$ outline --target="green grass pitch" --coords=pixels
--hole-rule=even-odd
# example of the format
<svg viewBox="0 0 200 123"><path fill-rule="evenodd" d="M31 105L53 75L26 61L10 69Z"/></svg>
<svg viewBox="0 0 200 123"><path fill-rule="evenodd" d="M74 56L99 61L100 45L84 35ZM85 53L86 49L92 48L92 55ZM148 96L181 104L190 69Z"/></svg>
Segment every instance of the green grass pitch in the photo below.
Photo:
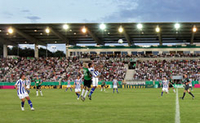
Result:
<svg viewBox="0 0 200 123"><path fill-rule="evenodd" d="M42 89L44 96L42 97L35 97L35 90L32 89L30 95L35 111L31 111L26 100L25 106L25 110L26 111L22 112L20 106L20 101L17 95L16 90L0 90L0 123L21 123L25 122L32 123L73 123L175 123L175 112L176 96L171 89L169 94L164 94L163 98L160 95L161 89L149 89L119 89L119 94L115 93L113 94L111 89L107 89L106 92L101 92L100 89L96 89L94 93L91 101L86 98L85 102L75 99L77 98L73 89L72 93L69 89L66 93L63 89ZM185 100L179 100L180 108L180 117L181 123L200 123L200 89L194 89L193 93L196 97L194 101L189 94L186 94ZM179 89L179 97L182 96L183 89Z"/></svg>

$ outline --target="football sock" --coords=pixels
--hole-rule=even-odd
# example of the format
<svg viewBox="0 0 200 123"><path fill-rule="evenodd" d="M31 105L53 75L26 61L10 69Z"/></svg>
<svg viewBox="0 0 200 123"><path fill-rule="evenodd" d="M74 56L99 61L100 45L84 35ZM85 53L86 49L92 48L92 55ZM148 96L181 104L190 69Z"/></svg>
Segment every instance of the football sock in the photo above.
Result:
<svg viewBox="0 0 200 123"><path fill-rule="evenodd" d="M92 95L95 89L96 88L92 88L89 95L90 97Z"/></svg>
<svg viewBox="0 0 200 123"><path fill-rule="evenodd" d="M174 94L176 92L174 88L173 90Z"/></svg>
<svg viewBox="0 0 200 123"><path fill-rule="evenodd" d="M31 108L33 107L32 104L31 100L28 100L28 102Z"/></svg>
<svg viewBox="0 0 200 123"><path fill-rule="evenodd" d="M72 91L72 88L69 89Z"/></svg>
<svg viewBox="0 0 200 123"><path fill-rule="evenodd" d="M78 92L77 95L79 99L80 94Z"/></svg>
<svg viewBox="0 0 200 123"><path fill-rule="evenodd" d="M113 89L113 94L115 91L115 89Z"/></svg>
<svg viewBox="0 0 200 123"><path fill-rule="evenodd" d="M119 93L118 90L119 89L116 89L117 93Z"/></svg>
<svg viewBox="0 0 200 123"><path fill-rule="evenodd" d="M36 95L38 95L38 91L36 91Z"/></svg>
<svg viewBox="0 0 200 123"><path fill-rule="evenodd" d="M161 96L163 96L163 92L161 92Z"/></svg>
<svg viewBox="0 0 200 123"><path fill-rule="evenodd" d="M85 91L85 89L83 89L81 95L82 97Z"/></svg>
<svg viewBox="0 0 200 123"><path fill-rule="evenodd" d="M24 107L24 102L21 102L21 106Z"/></svg>
<svg viewBox="0 0 200 123"><path fill-rule="evenodd" d="M182 99L184 99L186 93L184 91Z"/></svg>
<svg viewBox="0 0 200 123"><path fill-rule="evenodd" d="M68 89L69 88L66 88L66 92Z"/></svg>
<svg viewBox="0 0 200 123"><path fill-rule="evenodd" d="M90 91L86 90L86 92L84 96L85 97L86 97L88 92Z"/></svg>
<svg viewBox="0 0 200 123"><path fill-rule="evenodd" d="M194 96L190 91L189 93L193 98Z"/></svg>
<svg viewBox="0 0 200 123"><path fill-rule="evenodd" d="M40 93L42 95L43 95L41 90Z"/></svg>

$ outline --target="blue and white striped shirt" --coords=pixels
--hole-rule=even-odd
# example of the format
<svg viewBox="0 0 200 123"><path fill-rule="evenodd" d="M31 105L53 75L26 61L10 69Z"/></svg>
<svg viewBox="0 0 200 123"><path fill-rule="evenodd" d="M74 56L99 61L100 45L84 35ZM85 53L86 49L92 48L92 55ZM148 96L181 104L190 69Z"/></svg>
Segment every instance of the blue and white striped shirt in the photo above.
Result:
<svg viewBox="0 0 200 123"><path fill-rule="evenodd" d="M75 82L75 88L77 89L81 89L82 80L80 79L76 79Z"/></svg>
<svg viewBox="0 0 200 123"><path fill-rule="evenodd" d="M26 83L25 79L24 81L20 79L16 82L15 86L16 84L17 86L18 90L17 88L17 93L18 95L23 94L25 94L26 90L25 92L25 81Z"/></svg>
<svg viewBox="0 0 200 123"><path fill-rule="evenodd" d="M30 86L31 84L31 83L30 79L24 81L26 81L25 85L26 83L26 86Z"/></svg>
<svg viewBox="0 0 200 123"><path fill-rule="evenodd" d="M94 70L94 68L89 68L89 70L93 77L95 77L95 78L99 76L101 74L99 72Z"/></svg>

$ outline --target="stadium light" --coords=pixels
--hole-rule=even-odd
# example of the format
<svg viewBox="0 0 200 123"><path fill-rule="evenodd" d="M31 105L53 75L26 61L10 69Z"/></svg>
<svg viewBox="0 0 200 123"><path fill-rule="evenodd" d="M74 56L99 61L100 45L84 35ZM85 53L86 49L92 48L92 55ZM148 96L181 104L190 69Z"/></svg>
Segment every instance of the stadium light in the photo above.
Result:
<svg viewBox="0 0 200 123"><path fill-rule="evenodd" d="M50 29L48 28L46 28L45 31L48 35L50 33Z"/></svg>
<svg viewBox="0 0 200 123"><path fill-rule="evenodd" d="M160 31L160 29L158 25L155 30L158 34Z"/></svg>
<svg viewBox="0 0 200 123"><path fill-rule="evenodd" d="M14 47L11 45L6 46L11 49Z"/></svg>
<svg viewBox="0 0 200 123"><path fill-rule="evenodd" d="M99 28L102 30L106 29L106 25L102 23L102 24L99 25Z"/></svg>
<svg viewBox="0 0 200 123"><path fill-rule="evenodd" d="M177 31L180 27L180 24L176 23L174 26Z"/></svg>
<svg viewBox="0 0 200 123"><path fill-rule="evenodd" d="M84 33L88 32L87 31L87 30L84 26L82 29L83 34Z"/></svg>
<svg viewBox="0 0 200 123"><path fill-rule="evenodd" d="M13 29L11 28L9 28L8 31L8 33L12 34L13 33Z"/></svg>
<svg viewBox="0 0 200 123"><path fill-rule="evenodd" d="M63 25L63 29L67 30L68 28L69 30L69 25L65 24Z"/></svg>
<svg viewBox="0 0 200 123"><path fill-rule="evenodd" d="M124 30L122 26L120 26L118 30L121 34Z"/></svg>
<svg viewBox="0 0 200 123"><path fill-rule="evenodd" d="M137 27L140 31L143 27L143 25L141 24L137 24Z"/></svg>
<svg viewBox="0 0 200 123"><path fill-rule="evenodd" d="M196 26L193 27L193 32L195 33L197 30Z"/></svg>

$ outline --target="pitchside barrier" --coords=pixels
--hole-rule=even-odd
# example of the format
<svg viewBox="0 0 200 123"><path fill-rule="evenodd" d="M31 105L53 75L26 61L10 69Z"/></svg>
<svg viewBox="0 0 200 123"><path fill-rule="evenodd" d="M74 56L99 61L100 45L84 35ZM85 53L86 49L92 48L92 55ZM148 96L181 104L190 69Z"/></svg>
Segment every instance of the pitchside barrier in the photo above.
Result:
<svg viewBox="0 0 200 123"><path fill-rule="evenodd" d="M146 81L145 84L134 84L136 85L132 84L133 85L122 83L120 80L119 82L119 86L117 87L122 88L132 89L139 88L158 88L162 87L161 82L159 81ZM61 85L59 85L59 82L44 82L41 84L41 88L44 89L56 89L67 88L67 86L68 82L61 82ZM15 82L0 82L0 89L14 89L14 86ZM107 88L113 88L113 82L111 81L105 82L106 85L104 86ZM192 86L196 88L200 88L200 85L198 81L192 81ZM174 87L177 88L183 88L183 84L174 84ZM33 81L31 84L31 89L34 89L35 88L35 84ZM98 88L100 88L103 81L100 81L98 84ZM71 87L74 88L74 82L70 82Z"/></svg>
<svg viewBox="0 0 200 123"><path fill-rule="evenodd" d="M41 88L44 89L56 89L67 88L68 82L61 82L61 85L59 85L59 82L44 82L41 84ZM0 89L14 89L15 82L0 82ZM107 88L111 88L113 87L113 83L112 81L108 81L104 83L106 84L105 87ZM31 82L31 89L34 89L35 87L35 83L33 82ZM98 88L100 88L103 81L99 81L101 82L98 82ZM121 81L117 82L119 83L119 86L117 87L122 88L122 83ZM70 82L71 87L74 88L74 82Z"/></svg>

